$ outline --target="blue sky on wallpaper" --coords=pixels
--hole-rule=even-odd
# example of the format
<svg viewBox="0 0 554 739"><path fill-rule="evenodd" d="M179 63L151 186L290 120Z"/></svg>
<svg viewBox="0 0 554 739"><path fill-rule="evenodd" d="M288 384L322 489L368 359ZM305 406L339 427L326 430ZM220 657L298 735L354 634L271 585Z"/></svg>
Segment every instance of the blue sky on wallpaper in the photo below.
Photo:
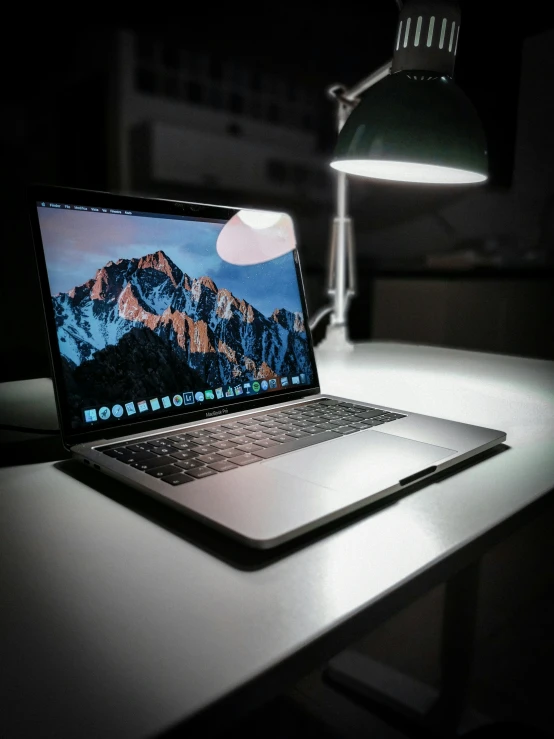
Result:
<svg viewBox="0 0 554 739"><path fill-rule="evenodd" d="M302 311L297 284L293 256L290 252L278 258L258 265L238 266L230 264L221 259L216 250L216 239L224 224L164 218L156 218L107 214L84 211L65 210L39 207L38 211L52 296L68 290L94 277L96 271L111 260L116 261L121 258L138 258L161 249L184 272L192 278L208 275L218 287L228 289L239 299L244 299L267 316L275 309L283 307L291 311Z"/></svg>

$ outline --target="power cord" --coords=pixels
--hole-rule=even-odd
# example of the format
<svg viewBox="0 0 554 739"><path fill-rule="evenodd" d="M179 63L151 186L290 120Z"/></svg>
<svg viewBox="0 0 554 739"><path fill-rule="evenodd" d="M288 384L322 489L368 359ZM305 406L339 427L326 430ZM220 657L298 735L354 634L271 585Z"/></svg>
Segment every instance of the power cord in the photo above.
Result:
<svg viewBox="0 0 554 739"><path fill-rule="evenodd" d="M9 424L0 424L0 430L6 430L15 431L38 434L49 435L59 435L61 430L57 429L42 429L31 427L22 426Z"/></svg>

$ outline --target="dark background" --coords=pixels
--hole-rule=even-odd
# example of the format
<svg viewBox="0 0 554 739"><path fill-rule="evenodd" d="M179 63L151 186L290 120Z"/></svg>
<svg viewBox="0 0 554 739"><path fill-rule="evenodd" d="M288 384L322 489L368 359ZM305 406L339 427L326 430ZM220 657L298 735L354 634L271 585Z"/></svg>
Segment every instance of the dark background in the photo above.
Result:
<svg viewBox="0 0 554 739"><path fill-rule="evenodd" d="M118 32L127 29L141 38L164 38L169 46L209 52L213 64L239 58L250 69L276 74L315 90L312 129L317 143L313 154L328 162L335 142L334 107L324 91L334 81L352 85L391 57L399 8L393 0L376 3L306 4L282 3L274 7L247 6L190 10L161 5L147 15L134 10L130 18L114 18L109 9L96 8L89 18L70 18L67 13L34 17L32 25L16 9L12 31L6 26L2 45L3 155L3 232L2 309L5 316L1 361L3 380L49 375L47 347L24 199L24 184L31 181L104 190L118 190L239 205L287 208L298 220L299 240L311 313L326 302L324 286L329 228L333 212L333 179L327 179L325 199L310 204L299 186L294 196L272 197L247 188L232 190L209 183L201 189L174 182L141 182L121 188L110 127L117 97ZM554 357L550 325L552 282L552 176L537 196L528 192L529 216L503 227L514 197L524 210L527 182L533 182L535 161L553 162L551 137L532 136L534 159L517 153L518 131L526 120L526 106L522 106L522 49L552 28L544 3L512 10L512 6L462 1L462 24L455 79L478 109L489 140L491 179L477 194L474 187L440 188L351 180L351 210L355 226L360 290L349 315L352 338L410 341L547 358ZM539 62L524 95L551 107L552 67ZM421 295L441 294L414 318L406 307ZM454 212L460 223L474 224L466 233L444 214ZM519 171L527 174L515 193L517 158ZM230 126L229 146L233 146L233 125L240 131L241 115ZM153 96L151 118L156 118L159 101ZM435 315L447 316L439 329ZM321 339L325 320L314 334ZM478 228L492 218L489 230ZM530 111L528 120L542 115Z"/></svg>
<svg viewBox="0 0 554 739"><path fill-rule="evenodd" d="M351 179L351 210L355 227L360 290L349 314L352 338L409 342L554 359L553 305L554 181L554 41L547 3L510 4L462 0L462 24L455 79L476 105L488 135L491 166L491 181L481 188L415 187ZM50 371L44 321L24 200L26 182L123 191L112 125L119 109L117 34L122 31L165 39L170 46L210 52L211 59L242 59L248 68L283 75L316 91L313 106L316 152L323 164L330 158L335 138L334 109L324 90L335 81L351 86L391 57L398 10L393 0L360 4L347 0L340 3L211 6L205 10L157 3L145 14L133 6L125 17L115 17L113 7L31 9L12 7L0 43L2 78L2 231L0 381L49 376ZM491 715L524 717L530 723L552 729L548 674L552 663L552 510L496 547L485 560L480 596L479 635L472 699ZM294 194L280 199L252 189L226 189L212 182L200 188L173 181L136 181L129 191L228 204L286 208L296 217L310 311L326 303L324 284L330 221L333 214L333 180L329 178L321 201L308 201L301 183ZM362 648L388 665L438 684L438 647L443 591L439 587L368 635ZM309 677L302 687L302 706L312 697L318 717L334 712L341 722L345 703L338 704ZM284 718L280 703L274 716L263 712L260 723L266 734ZM162 116L163 99L151 97L149 116L154 120ZM226 116L225 125L243 126L240 114ZM237 141L236 129L227 140L231 149ZM5 462L17 463L11 448ZM130 150L138 165L141 149ZM517 736L532 736L525 727ZM321 338L324 320L315 334ZM274 130L286 132L282 122ZM26 448L19 457L28 461Z"/></svg>

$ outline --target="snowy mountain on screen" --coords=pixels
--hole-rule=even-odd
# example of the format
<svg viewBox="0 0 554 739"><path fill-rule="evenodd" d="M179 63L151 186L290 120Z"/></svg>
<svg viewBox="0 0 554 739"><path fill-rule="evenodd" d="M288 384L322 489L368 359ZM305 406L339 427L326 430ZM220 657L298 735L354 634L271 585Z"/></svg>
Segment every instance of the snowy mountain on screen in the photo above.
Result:
<svg viewBox="0 0 554 739"><path fill-rule="evenodd" d="M310 358L302 314L277 307L269 318L265 316L249 303L236 297L227 289L217 287L210 277L190 278L161 251L138 258L110 261L85 283L52 298L54 307L60 350L68 369L80 376L94 370L83 365L103 361L126 335L133 331L133 346L140 355L137 330L151 332L161 339L175 361L183 362L209 386L213 386L248 379L260 379L303 372L311 379Z"/></svg>

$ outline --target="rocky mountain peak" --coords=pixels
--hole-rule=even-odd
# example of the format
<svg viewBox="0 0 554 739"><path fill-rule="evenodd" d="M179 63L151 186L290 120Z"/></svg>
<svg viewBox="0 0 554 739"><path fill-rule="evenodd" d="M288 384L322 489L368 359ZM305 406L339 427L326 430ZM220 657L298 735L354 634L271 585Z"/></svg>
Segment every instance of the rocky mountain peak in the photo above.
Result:
<svg viewBox="0 0 554 739"><path fill-rule="evenodd" d="M201 285L205 286L206 287L213 292L217 294L218 290L215 284L211 278L207 276L203 276L199 278L198 278L197 282Z"/></svg>
<svg viewBox="0 0 554 739"><path fill-rule="evenodd" d="M174 263L161 249L155 252L142 257L138 262L137 269L145 269L149 268L164 273L171 281L175 288L183 279L183 273Z"/></svg>
<svg viewBox="0 0 554 739"><path fill-rule="evenodd" d="M271 316L271 319L276 322L288 331L293 331L296 333L304 333L305 329L303 317L300 312L291 312L284 308L274 310Z"/></svg>

